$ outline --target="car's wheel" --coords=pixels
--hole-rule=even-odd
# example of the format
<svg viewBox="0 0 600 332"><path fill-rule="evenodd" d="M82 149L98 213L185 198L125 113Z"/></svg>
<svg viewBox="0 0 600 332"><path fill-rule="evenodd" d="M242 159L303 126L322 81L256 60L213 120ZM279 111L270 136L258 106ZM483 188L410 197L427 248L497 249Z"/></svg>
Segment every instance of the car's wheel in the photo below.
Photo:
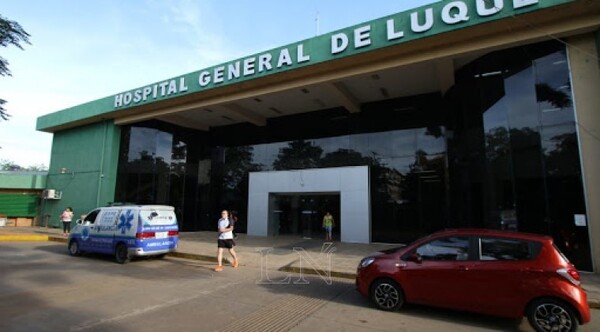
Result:
<svg viewBox="0 0 600 332"><path fill-rule="evenodd" d="M371 299L376 306L380 309L388 311L392 311L399 310L403 306L404 302L404 296L401 288L398 283L390 279L380 279L375 282L372 286L370 291L370 295Z"/></svg>
<svg viewBox="0 0 600 332"><path fill-rule="evenodd" d="M578 320L571 306L564 302L556 299L546 298L548 299L539 299L530 304L527 310L527 317L529 322L534 329L539 332L554 331L559 331L572 332L577 330L578 324Z"/></svg>
<svg viewBox="0 0 600 332"><path fill-rule="evenodd" d="M121 243L119 244L118 244L115 250L115 259L117 263L123 264L129 262L130 258L129 252L126 245L122 243Z"/></svg>
<svg viewBox="0 0 600 332"><path fill-rule="evenodd" d="M80 250L78 244L79 243L75 240L71 240L69 243L68 248L69 254L72 256L77 256L80 254Z"/></svg>

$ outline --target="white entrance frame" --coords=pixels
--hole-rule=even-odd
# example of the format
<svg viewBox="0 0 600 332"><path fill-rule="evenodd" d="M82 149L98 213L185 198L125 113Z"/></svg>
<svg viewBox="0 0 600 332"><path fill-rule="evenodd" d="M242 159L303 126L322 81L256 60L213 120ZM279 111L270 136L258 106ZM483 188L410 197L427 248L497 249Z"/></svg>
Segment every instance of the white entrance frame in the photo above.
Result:
<svg viewBox="0 0 600 332"><path fill-rule="evenodd" d="M269 236L269 204L269 194L312 193L325 193L340 192L340 222L341 226L340 233L342 242L359 243L370 243L371 237L369 167L364 166L309 169L282 171L249 172L248 220L248 235L261 236Z"/></svg>

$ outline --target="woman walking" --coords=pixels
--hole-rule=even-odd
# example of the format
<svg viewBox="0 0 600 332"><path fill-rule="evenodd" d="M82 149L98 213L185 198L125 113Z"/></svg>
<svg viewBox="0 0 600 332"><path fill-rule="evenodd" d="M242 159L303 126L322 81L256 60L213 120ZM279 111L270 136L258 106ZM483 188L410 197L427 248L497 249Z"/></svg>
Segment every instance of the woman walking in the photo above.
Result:
<svg viewBox="0 0 600 332"><path fill-rule="evenodd" d="M234 227L229 219L229 212L226 210L222 210L221 217L218 222L218 247L217 260L218 264L214 271L221 272L223 269L222 264L223 252L226 247L233 259L232 267L237 268L239 265L236 253L234 249L235 245L233 238L233 231Z"/></svg>

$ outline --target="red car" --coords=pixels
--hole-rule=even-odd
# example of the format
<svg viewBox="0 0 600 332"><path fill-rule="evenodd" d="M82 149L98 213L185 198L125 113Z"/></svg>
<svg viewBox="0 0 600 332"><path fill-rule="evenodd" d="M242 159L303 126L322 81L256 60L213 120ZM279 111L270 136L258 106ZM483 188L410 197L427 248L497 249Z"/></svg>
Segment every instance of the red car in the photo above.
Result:
<svg viewBox="0 0 600 332"><path fill-rule="evenodd" d="M579 324L586 324L591 318L586 295L580 284L579 273L554 244L552 237L517 232L481 229L461 229L439 232L418 240L405 247L387 250L363 258L358 267L356 281L357 290L365 297L369 297L378 308L385 310L397 310L405 303L414 303L518 319L526 316L533 327L538 331L575 331Z"/></svg>

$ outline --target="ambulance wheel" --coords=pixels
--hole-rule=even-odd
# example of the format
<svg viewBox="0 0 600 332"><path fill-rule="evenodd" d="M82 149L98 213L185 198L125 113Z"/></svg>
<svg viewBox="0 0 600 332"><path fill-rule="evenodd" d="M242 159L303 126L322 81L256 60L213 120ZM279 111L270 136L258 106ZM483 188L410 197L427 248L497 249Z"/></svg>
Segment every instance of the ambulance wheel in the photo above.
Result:
<svg viewBox="0 0 600 332"><path fill-rule="evenodd" d="M126 245L122 243L118 244L115 250L115 259L117 263L122 264L126 263L130 261L130 257L129 252Z"/></svg>
<svg viewBox="0 0 600 332"><path fill-rule="evenodd" d="M79 247L77 241L72 239L68 246L68 250L70 255L73 256L78 256L80 253Z"/></svg>

